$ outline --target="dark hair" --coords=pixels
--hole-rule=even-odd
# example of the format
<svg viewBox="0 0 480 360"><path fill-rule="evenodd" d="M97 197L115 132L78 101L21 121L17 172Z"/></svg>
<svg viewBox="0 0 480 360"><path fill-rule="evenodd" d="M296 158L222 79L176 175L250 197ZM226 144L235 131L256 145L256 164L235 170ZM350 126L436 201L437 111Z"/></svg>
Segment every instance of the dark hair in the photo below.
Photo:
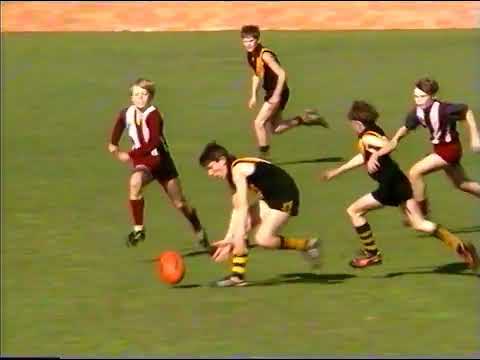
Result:
<svg viewBox="0 0 480 360"><path fill-rule="evenodd" d="M233 156L224 147L218 144L214 140L206 145L199 157L199 163L202 167L206 167L210 162L220 160L224 156L227 160Z"/></svg>
<svg viewBox="0 0 480 360"><path fill-rule="evenodd" d="M428 77L425 77L420 79L415 82L415 86L427 94L432 96L436 94L437 93L439 89L439 85L437 81Z"/></svg>
<svg viewBox="0 0 480 360"><path fill-rule="evenodd" d="M241 36L241 38L250 37L252 37L258 40L260 37L260 30L258 26L256 25L243 25L240 32Z"/></svg>
<svg viewBox="0 0 480 360"><path fill-rule="evenodd" d="M375 123L379 116L379 114L374 106L365 101L359 100L355 100L352 104L350 109L348 113L348 120L354 120L359 121L364 124L371 124Z"/></svg>

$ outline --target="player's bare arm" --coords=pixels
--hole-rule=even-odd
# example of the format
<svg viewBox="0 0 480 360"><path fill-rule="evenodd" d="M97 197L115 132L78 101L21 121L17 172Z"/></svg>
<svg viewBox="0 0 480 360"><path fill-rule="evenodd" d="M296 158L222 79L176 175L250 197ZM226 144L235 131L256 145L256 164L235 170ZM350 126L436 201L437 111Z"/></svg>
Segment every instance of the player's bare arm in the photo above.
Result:
<svg viewBox="0 0 480 360"><path fill-rule="evenodd" d="M262 59L271 69L278 77L275 89L272 96L269 100L269 103L274 104L279 103L281 98L281 94L286 80L286 74L285 70L281 67L272 55L272 54L266 52L262 55Z"/></svg>
<svg viewBox="0 0 480 360"><path fill-rule="evenodd" d="M224 261L227 253L233 252L233 254L243 254L247 252L247 244L245 243L245 239L248 227L249 202L248 201L248 187L246 178L255 171L254 164L248 163L243 163L235 166L232 172L232 179L236 187L236 191L232 197L232 212L229 227L226 235L224 239L212 244L218 248L213 257L216 262Z"/></svg>
<svg viewBox="0 0 480 360"><path fill-rule="evenodd" d="M233 235L235 230L237 226L236 223L238 222L238 218L237 203L237 194L236 192L232 194L232 209L229 223L226 234L225 235L223 239L212 244L218 247L226 245L230 245L233 244Z"/></svg>
<svg viewBox="0 0 480 360"><path fill-rule="evenodd" d="M321 179L327 181L345 172L360 166L364 164L364 158L363 156L360 152L347 162L342 165L338 167L333 169L327 170L321 175Z"/></svg>
<svg viewBox="0 0 480 360"><path fill-rule="evenodd" d="M215 262L222 262L227 260L231 255L232 251L234 247L233 242L233 236L234 230L238 221L238 213L234 206L231 213L230 220L226 235L225 235L223 240L218 241L212 243L212 246L216 248L215 252L213 253L212 258ZM232 201L235 197L235 193L232 197Z"/></svg>
<svg viewBox="0 0 480 360"><path fill-rule="evenodd" d="M400 139L407 135L409 131L407 127L402 126L396 133L390 141L386 141L382 148L377 151L373 152L369 159L367 164L367 168L369 173L373 173L378 170L379 166L378 159L380 157L388 154L394 151L398 145Z"/></svg>
<svg viewBox="0 0 480 360"><path fill-rule="evenodd" d="M480 152L480 137L475 119L473 112L470 108L466 114L466 119L465 117L466 124L469 130L471 149L475 152Z"/></svg>
<svg viewBox="0 0 480 360"><path fill-rule="evenodd" d="M108 151L111 153L116 153L118 150L119 149L118 146L110 143L108 145Z"/></svg>
<svg viewBox="0 0 480 360"><path fill-rule="evenodd" d="M125 127L124 123L123 110L117 117L113 128L112 131L110 142L107 147L108 151L116 156L119 150L119 148L118 144L123 134Z"/></svg>
<svg viewBox="0 0 480 360"><path fill-rule="evenodd" d="M378 159L379 157L389 153L393 150L390 148L391 144L387 137L380 138L376 136L371 135L367 135L363 136L361 141L363 146L371 153L371 155L367 164L367 170L371 173L377 171L379 166ZM373 156L376 161L370 161Z"/></svg>
<svg viewBox="0 0 480 360"><path fill-rule="evenodd" d="M252 77L252 81L251 96L249 101L248 106L250 109L254 108L257 102L257 94L260 82L260 77L255 74Z"/></svg>
<svg viewBox="0 0 480 360"><path fill-rule="evenodd" d="M248 213L249 209L247 176L251 175L255 169L255 165L250 163L240 163L232 169L232 179L236 188L235 209L237 213L237 219L233 233L234 254L243 254L248 250L245 242L245 237L247 233L248 225Z"/></svg>

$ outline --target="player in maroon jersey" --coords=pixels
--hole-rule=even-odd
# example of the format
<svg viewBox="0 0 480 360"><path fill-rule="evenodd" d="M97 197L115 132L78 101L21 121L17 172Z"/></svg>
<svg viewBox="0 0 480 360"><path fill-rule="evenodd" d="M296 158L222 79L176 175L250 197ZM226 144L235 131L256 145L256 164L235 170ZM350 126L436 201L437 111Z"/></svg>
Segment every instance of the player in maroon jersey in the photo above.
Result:
<svg viewBox="0 0 480 360"><path fill-rule="evenodd" d="M257 91L260 84L260 80L263 79L263 88L265 92L264 102L255 119L253 125L261 158L269 158L270 142L270 136L273 134L279 134L300 125L319 125L324 127L328 127L328 123L314 110L305 110L305 113L287 120L282 120L282 112L285 108L289 98L290 92L287 83L287 77L285 69L281 66L277 56L272 50L265 47L259 42L260 32L258 26L252 25L244 25L241 30L241 35L242 43L246 51L247 61L254 73L252 77L252 92L248 104L249 109L254 108L257 102Z"/></svg>
<svg viewBox="0 0 480 360"><path fill-rule="evenodd" d="M351 267L360 268L382 263L383 259L381 252L377 247L376 241L366 215L371 211L387 206L399 207L408 219L415 230L430 234L441 241L463 259L468 267L476 270L480 264L477 252L474 245L469 242L465 242L441 225L425 219L418 205L414 199L411 184L407 177L403 172L396 161L387 154L379 158L379 169L373 173L369 173L370 177L378 183L378 188L372 192L364 195L348 206L347 212L360 239L361 248L358 256L354 257L350 263ZM346 163L336 168L325 171L321 178L327 181L349 170L366 165L371 155L388 144L388 139L384 131L377 123L379 114L374 106L364 101L354 101L348 113L348 118L358 138L359 153Z"/></svg>
<svg viewBox="0 0 480 360"><path fill-rule="evenodd" d="M178 209L190 223L200 244L205 247L209 247L206 233L201 224L195 209L190 206L185 198L174 162L170 154L163 130L164 122L162 116L157 108L151 104L155 93L155 85L152 81L140 78L134 82L130 88L131 94L131 105L120 112L116 119L111 135L111 139L107 149L120 161L131 165L132 169L129 181L129 205L133 221L133 231L128 235L127 246L134 246L145 239L144 218L144 202L143 189L154 180L158 181L170 199L174 207ZM132 149L128 152L119 150L118 143L125 129L132 142Z"/></svg>
<svg viewBox="0 0 480 360"><path fill-rule="evenodd" d="M415 108L407 115L405 123L396 133L392 139L384 148L373 154L368 163L369 172L374 172L378 170L378 158L394 150L398 144L399 140L420 125L427 128L430 133L430 140L433 145L433 152L414 164L409 172L409 178L412 184L414 196L425 216L428 212L428 208L423 176L442 169L452 182L456 188L480 198L480 183L470 180L460 162L462 155L462 147L456 127L458 121L464 122L469 130L471 149L475 152L480 152L480 137L472 110L466 104L450 103L438 100L435 96L439 89L438 81L428 78L420 78L415 84L413 95L415 102Z"/></svg>

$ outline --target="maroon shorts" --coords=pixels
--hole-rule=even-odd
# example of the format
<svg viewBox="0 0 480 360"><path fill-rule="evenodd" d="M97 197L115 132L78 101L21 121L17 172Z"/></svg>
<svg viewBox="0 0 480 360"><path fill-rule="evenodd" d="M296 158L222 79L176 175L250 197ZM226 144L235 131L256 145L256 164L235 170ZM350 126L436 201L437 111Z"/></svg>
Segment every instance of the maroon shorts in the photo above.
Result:
<svg viewBox="0 0 480 360"><path fill-rule="evenodd" d="M450 164L456 164L460 162L462 155L462 147L460 142L453 142L449 143L434 144L434 153L438 155L445 161Z"/></svg>
<svg viewBox="0 0 480 360"><path fill-rule="evenodd" d="M178 177L178 173L172 158L169 154L161 156L148 156L133 160L133 165L134 169L143 168L147 170L157 181L162 182L170 180Z"/></svg>

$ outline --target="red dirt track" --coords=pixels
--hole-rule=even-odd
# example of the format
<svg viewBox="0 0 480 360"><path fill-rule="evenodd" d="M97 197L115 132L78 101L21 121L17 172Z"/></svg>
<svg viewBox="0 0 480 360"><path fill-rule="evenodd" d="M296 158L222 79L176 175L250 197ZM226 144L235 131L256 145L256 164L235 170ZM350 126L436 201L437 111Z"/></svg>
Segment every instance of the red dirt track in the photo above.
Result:
<svg viewBox="0 0 480 360"><path fill-rule="evenodd" d="M294 30L373 30L396 29L468 29L480 27L480 2L472 1L425 1L421 2L409 1L345 1L339 2L327 1L307 2L303 1L255 2L197 1L176 2L172 1L155 2L34 2L9 1L1 3L1 32L41 31L191 31L238 30L243 24L258 24L261 29Z"/></svg>

